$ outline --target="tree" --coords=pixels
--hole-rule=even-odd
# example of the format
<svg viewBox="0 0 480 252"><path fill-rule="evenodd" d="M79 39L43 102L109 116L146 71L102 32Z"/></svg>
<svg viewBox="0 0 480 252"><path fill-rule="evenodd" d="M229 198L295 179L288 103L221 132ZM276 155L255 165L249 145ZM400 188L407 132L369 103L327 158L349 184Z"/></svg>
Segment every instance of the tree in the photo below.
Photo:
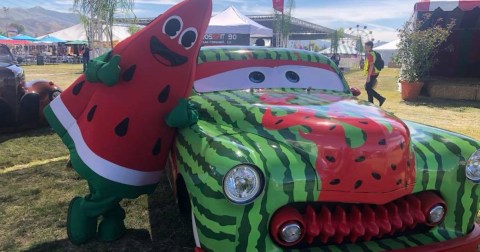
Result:
<svg viewBox="0 0 480 252"><path fill-rule="evenodd" d="M115 14L122 13L126 15L133 14L134 0L104 0L100 1L94 0L74 0L73 8L80 16L80 20L84 25L86 30L88 42L91 48L102 48L100 44L104 35L106 36L111 48L113 48L113 27ZM95 57L95 51L92 51Z"/></svg>
<svg viewBox="0 0 480 252"><path fill-rule="evenodd" d="M345 33L343 28L339 28L339 29L332 33L331 38L331 47L332 53L337 54L338 52L338 48L340 44L340 40L341 42L344 37L345 37Z"/></svg>
<svg viewBox="0 0 480 252"><path fill-rule="evenodd" d="M14 28L16 29L18 34L23 34L25 30L24 26L20 24L15 23L11 23L9 26Z"/></svg>
<svg viewBox="0 0 480 252"><path fill-rule="evenodd" d="M429 20L431 16L425 16L426 20L407 21L401 29L399 29L399 35L400 41L398 45L398 50L395 59L397 64L401 65L400 78L401 80L413 83L419 81L424 81L429 75L430 69L439 61L436 57L440 49L440 46L444 43L451 33L453 28L455 25L455 21L451 20L447 23L440 19L436 20ZM426 21L434 22L430 25L423 26Z"/></svg>
<svg viewBox="0 0 480 252"><path fill-rule="evenodd" d="M131 35L132 35L142 29L141 28L141 27L138 26L134 24L130 24L128 27L128 31L130 34Z"/></svg>
<svg viewBox="0 0 480 252"><path fill-rule="evenodd" d="M275 21L276 29L276 41L277 47L287 47L289 42L289 38L291 21L294 8L295 8L295 1L293 0L288 0L287 3L287 7L284 11L283 13L278 11L274 10L274 14L276 22Z"/></svg>

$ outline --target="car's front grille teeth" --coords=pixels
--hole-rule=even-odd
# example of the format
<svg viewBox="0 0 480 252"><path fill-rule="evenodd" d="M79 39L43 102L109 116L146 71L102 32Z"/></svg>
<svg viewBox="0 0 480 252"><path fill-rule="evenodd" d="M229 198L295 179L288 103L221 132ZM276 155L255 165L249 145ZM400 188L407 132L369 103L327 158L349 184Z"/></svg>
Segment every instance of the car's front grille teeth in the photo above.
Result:
<svg viewBox="0 0 480 252"><path fill-rule="evenodd" d="M431 225L428 221L428 214L430 209L434 206L440 204L445 205L442 199L434 192L429 191L406 196L383 205L359 204L327 203L305 203L288 205L278 210L276 213L287 210L288 214L279 214L285 216L292 215L293 210L300 214L296 219L301 220L302 232L302 240L292 245L302 246L335 244L352 243L394 236L414 232L427 230ZM275 240L280 241L281 245L287 247L292 247L281 241L279 230L271 230L271 234Z"/></svg>

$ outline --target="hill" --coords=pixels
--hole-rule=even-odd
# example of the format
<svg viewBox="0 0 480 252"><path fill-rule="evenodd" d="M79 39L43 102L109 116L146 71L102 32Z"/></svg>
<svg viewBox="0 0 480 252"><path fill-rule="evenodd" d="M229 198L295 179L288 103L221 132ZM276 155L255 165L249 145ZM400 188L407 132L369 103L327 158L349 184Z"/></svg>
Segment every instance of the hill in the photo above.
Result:
<svg viewBox="0 0 480 252"><path fill-rule="evenodd" d="M76 14L59 12L45 9L39 6L27 9L21 8L11 8L6 12L2 11L0 15L0 29L4 34L8 25L15 23L25 26L25 34L35 37L50 33L72 26L80 22L78 17Z"/></svg>

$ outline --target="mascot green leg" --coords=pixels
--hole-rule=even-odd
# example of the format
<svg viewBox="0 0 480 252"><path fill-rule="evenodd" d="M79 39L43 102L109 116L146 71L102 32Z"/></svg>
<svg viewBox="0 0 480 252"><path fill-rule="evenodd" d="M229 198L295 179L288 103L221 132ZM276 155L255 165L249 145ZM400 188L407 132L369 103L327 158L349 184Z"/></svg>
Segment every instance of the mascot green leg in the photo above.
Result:
<svg viewBox="0 0 480 252"><path fill-rule="evenodd" d="M77 245L85 243L89 241L95 237L97 229L97 220L100 215L103 215L103 220L100 225L99 230L99 239L106 241L112 241L120 238L125 232L125 227L123 221L125 217L125 211L120 207L119 203L122 199L115 196L103 195L94 189L96 188L89 183L90 191L91 193L83 198L79 197L75 197L71 202L69 207L67 219L67 233L69 238L72 243Z"/></svg>
<svg viewBox="0 0 480 252"><path fill-rule="evenodd" d="M123 236L126 230L124 223L125 216L125 212L118 203L117 206L103 215L103 219L100 224L98 230L98 237L100 241L108 242L116 240Z"/></svg>

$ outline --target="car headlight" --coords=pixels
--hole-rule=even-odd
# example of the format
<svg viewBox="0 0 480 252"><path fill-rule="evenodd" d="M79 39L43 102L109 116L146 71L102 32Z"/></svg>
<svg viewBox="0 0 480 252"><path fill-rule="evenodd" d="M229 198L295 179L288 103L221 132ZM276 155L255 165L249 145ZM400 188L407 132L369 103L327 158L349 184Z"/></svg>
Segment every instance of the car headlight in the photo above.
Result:
<svg viewBox="0 0 480 252"><path fill-rule="evenodd" d="M478 150L467 160L466 167L466 175L468 179L475 183L480 183L480 150Z"/></svg>
<svg viewBox="0 0 480 252"><path fill-rule="evenodd" d="M223 180L223 189L225 194L228 199L234 203L239 204L246 204L252 201L262 192L264 183L263 174L255 167L248 165L243 165L243 164L235 167L228 171Z"/></svg>

